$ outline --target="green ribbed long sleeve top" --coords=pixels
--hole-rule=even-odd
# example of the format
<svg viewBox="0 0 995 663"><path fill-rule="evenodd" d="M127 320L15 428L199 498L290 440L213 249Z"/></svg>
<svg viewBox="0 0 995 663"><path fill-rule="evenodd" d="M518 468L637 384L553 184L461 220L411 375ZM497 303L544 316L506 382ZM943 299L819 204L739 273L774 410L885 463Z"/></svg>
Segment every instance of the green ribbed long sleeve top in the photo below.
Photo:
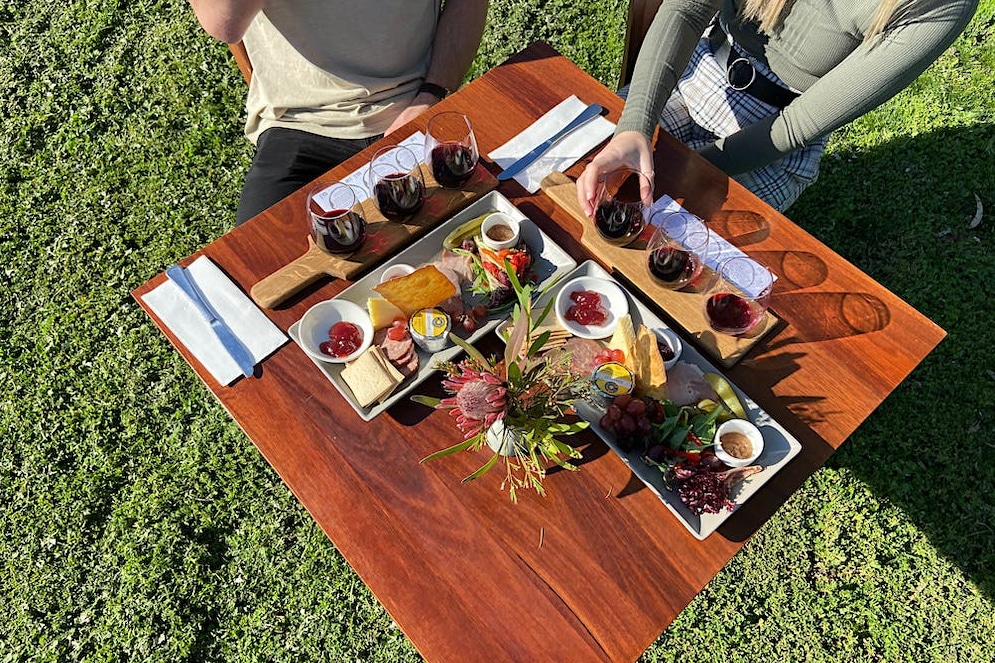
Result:
<svg viewBox="0 0 995 663"><path fill-rule="evenodd" d="M763 62L786 84L803 93L782 111L703 148L699 153L731 176L762 167L872 110L905 88L939 56L965 28L977 9L978 0L900 0L884 32L866 45L863 37L877 8L878 0L794 0L774 36L760 33L757 24L740 20L737 0L664 0L654 19L639 52L628 96L616 133L633 129L651 138L665 103L690 59L697 42L712 17L719 12L739 48Z"/></svg>

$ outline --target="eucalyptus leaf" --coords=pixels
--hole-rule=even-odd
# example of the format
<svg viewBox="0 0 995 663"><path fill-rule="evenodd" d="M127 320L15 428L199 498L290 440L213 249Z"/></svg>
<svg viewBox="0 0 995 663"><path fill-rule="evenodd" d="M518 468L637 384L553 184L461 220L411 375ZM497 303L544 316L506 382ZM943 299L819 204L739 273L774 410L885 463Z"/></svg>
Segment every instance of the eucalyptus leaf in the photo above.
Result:
<svg viewBox="0 0 995 663"><path fill-rule="evenodd" d="M468 449L479 442L479 435L470 438L448 448L436 452L422 459L419 463L424 463Z"/></svg>
<svg viewBox="0 0 995 663"><path fill-rule="evenodd" d="M497 462L500 457L499 453L495 452L491 458L482 466L474 472L463 479L461 483L467 483L481 476L491 469Z"/></svg>
<svg viewBox="0 0 995 663"><path fill-rule="evenodd" d="M421 395L414 395L410 397L411 401L433 408L437 408L441 403L442 399L438 398Z"/></svg>

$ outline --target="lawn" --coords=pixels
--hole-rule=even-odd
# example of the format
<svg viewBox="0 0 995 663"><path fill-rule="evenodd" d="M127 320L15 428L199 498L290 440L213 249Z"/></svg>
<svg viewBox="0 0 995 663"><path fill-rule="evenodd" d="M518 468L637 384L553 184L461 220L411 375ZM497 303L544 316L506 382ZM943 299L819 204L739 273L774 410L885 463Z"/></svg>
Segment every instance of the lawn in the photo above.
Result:
<svg viewBox="0 0 995 663"><path fill-rule="evenodd" d="M0 254L5 258L0 334L0 661L417 661L417 652L253 446L131 298L130 290L230 229L251 149L240 133L245 86L226 49L201 32L184 0L69 0L60 4L4 0L0 4ZM793 219L947 330L950 335L756 535L645 653L644 661L991 661L995 628L995 333L993 329L995 194L995 0L984 0L968 31L908 91L833 136L821 178L789 212ZM618 1L494 0L475 76L537 38L547 40L607 85L617 80L626 3ZM986 209L978 228L968 227L980 203Z"/></svg>

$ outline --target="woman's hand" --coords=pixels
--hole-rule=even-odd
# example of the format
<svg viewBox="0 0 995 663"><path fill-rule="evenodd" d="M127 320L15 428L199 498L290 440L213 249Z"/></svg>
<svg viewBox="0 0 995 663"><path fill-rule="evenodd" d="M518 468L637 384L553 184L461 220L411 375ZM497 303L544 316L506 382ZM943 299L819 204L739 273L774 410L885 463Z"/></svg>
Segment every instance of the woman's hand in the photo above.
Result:
<svg viewBox="0 0 995 663"><path fill-rule="evenodd" d="M640 132L626 131L615 135L604 148L585 169L577 181L578 201L586 216L593 218L599 185L607 174L621 167L628 167L639 171L647 175L647 179L641 178L640 195L647 207L652 204L654 171L650 140Z"/></svg>

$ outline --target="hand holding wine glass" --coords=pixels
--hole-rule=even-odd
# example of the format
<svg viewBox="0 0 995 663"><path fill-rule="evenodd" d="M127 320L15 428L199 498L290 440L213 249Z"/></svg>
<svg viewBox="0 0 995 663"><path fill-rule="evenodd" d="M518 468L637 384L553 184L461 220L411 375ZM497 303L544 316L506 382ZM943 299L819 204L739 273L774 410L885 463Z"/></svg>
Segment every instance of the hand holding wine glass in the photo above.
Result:
<svg viewBox="0 0 995 663"><path fill-rule="evenodd" d="M601 237L609 243L625 247L639 237L645 225L644 212L646 208L641 194L647 185L652 191L652 181L645 173L628 168L619 168L606 175L599 188L594 211L594 223Z"/></svg>

